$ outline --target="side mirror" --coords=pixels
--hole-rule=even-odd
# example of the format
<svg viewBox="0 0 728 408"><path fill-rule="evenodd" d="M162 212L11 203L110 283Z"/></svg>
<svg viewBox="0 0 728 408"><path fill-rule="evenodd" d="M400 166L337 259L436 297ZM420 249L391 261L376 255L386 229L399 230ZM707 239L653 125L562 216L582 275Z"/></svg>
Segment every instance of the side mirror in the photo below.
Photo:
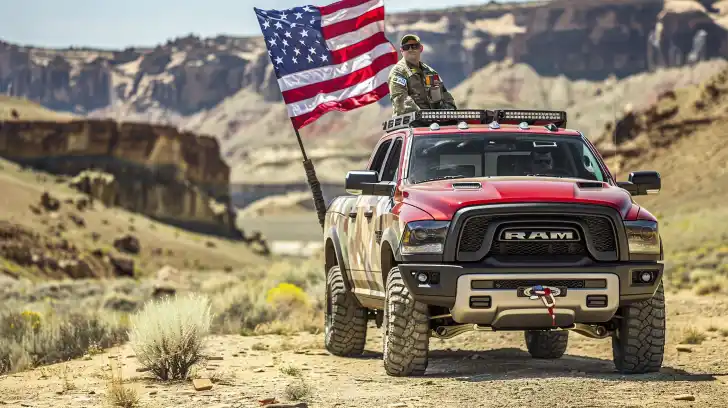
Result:
<svg viewBox="0 0 728 408"><path fill-rule="evenodd" d="M661 188L661 178L659 173L655 171L639 171L635 172L631 172L627 182L618 182L618 186L625 189L633 196L638 195L658 194Z"/></svg>
<svg viewBox="0 0 728 408"><path fill-rule="evenodd" d="M393 192L395 184L394 182L378 182L378 172L373 170L364 170L362 171L349 171L346 177L345 186L346 192L355 195L390 196Z"/></svg>

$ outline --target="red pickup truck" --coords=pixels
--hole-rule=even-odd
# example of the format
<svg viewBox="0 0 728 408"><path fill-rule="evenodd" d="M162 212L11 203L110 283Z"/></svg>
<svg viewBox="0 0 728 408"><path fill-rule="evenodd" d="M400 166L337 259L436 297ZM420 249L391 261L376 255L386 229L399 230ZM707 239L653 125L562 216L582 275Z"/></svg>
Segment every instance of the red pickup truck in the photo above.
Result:
<svg viewBox="0 0 728 408"><path fill-rule="evenodd" d="M393 376L423 375L428 365L429 338L450 338L466 331L523 330L527 348L533 358L560 358L566 350L570 330L591 338L611 338L615 368L622 373L642 373L658 371L662 365L665 341L665 317L663 284L663 250L656 217L632 200L632 196L658 193L662 185L659 173L652 171L631 172L628 181L616 181L593 144L579 130L566 129L566 112L515 110L423 110L391 118L383 123L383 132L365 170L348 172L346 180L347 195L334 198L327 208L324 227L326 290L325 346L330 353L345 357L363 353L369 320L384 330L383 361L386 373Z"/></svg>

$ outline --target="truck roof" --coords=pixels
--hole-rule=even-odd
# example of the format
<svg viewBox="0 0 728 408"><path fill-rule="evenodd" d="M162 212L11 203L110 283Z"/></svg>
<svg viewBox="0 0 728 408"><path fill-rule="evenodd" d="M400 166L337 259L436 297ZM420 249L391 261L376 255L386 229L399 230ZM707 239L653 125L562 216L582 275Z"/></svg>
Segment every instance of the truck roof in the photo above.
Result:
<svg viewBox="0 0 728 408"><path fill-rule="evenodd" d="M497 128L493 128L488 125L480 124L468 124L467 128L460 128L457 126L443 126L438 129L434 130L427 127L416 127L412 128L412 136L428 136L440 134L475 133L510 133L539 134L550 134L556 136L582 136L577 130L563 128L558 128L554 131L548 129L543 126L530 126L527 128L522 128L517 125L511 125L509 124L501 125Z"/></svg>

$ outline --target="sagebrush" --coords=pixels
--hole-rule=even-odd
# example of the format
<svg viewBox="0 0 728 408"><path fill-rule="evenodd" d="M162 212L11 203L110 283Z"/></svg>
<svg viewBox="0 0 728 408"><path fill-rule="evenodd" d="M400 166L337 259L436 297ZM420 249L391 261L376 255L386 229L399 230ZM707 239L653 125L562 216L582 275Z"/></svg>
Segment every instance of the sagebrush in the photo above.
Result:
<svg viewBox="0 0 728 408"><path fill-rule="evenodd" d="M141 365L147 368L159 378L163 380L187 379L191 367L201 361L205 337L209 334L212 317L208 298L198 294L187 294L147 302L144 308L131 317L129 337L131 345Z"/></svg>
<svg viewBox="0 0 728 408"><path fill-rule="evenodd" d="M101 310L89 310L82 309L59 313L50 306L47 310L41 311L15 309L0 311L0 374L20 371L38 366L56 363L83 356L91 349L112 347L127 341L126 322L124 314Z"/></svg>

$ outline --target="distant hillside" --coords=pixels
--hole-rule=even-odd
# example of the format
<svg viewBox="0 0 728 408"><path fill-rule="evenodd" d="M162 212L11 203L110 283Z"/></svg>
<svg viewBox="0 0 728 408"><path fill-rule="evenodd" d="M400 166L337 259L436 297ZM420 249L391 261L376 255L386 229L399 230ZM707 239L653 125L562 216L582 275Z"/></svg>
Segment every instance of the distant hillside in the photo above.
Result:
<svg viewBox="0 0 728 408"><path fill-rule="evenodd" d="M53 111L44 107L37 103L23 98L11 97L4 95L0 95L0 121L7 120L44 120L63 121L72 119L78 116L69 113Z"/></svg>
<svg viewBox="0 0 728 408"><path fill-rule="evenodd" d="M546 2L488 4L450 9L387 14L387 35L394 43L405 32L416 31L426 45L424 58L439 70L463 107L518 106L533 108L569 109L571 125L594 137L630 103L636 108L652 101L659 92L694 82L720 70L728 51L728 1L696 0L557 0ZM265 196L256 183L306 189L298 148L261 36L241 38L222 36L204 39L189 35L149 49L100 50L76 49L58 50L26 47L0 42L0 93L25 97L49 109L97 118L170 124L197 133L214 135L218 139L223 159L230 165L233 194L252 187ZM347 169L362 167L379 133L380 122L391 114L386 100L349 113L330 113L301 132L323 183L340 184Z"/></svg>

